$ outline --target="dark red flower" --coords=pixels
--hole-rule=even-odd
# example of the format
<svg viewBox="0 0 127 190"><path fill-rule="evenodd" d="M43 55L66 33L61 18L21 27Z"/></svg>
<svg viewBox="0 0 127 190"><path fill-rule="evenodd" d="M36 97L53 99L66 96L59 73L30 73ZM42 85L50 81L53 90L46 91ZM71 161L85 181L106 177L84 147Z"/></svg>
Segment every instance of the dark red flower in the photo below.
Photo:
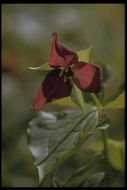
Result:
<svg viewBox="0 0 127 190"><path fill-rule="evenodd" d="M101 69L97 66L87 63L79 61L78 62L78 57L76 53L72 50L57 40L57 33L53 33L52 36L52 40L53 38L51 53L49 61L49 65L55 69L51 71L50 71L42 83L39 90L35 100L35 102L33 106L34 109L38 109L42 107L45 104L54 100L56 100L60 98L66 97L70 95L72 87L72 82L70 81L74 81L78 88L84 92L95 93L99 92L101 87Z"/></svg>

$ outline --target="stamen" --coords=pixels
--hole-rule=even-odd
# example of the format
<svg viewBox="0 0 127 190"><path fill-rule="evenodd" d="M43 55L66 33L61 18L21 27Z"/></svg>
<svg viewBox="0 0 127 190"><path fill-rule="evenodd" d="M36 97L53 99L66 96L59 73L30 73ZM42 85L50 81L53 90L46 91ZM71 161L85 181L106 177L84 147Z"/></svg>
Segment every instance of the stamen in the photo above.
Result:
<svg viewBox="0 0 127 190"><path fill-rule="evenodd" d="M70 68L71 66L71 71L74 72L75 70L75 65L71 65Z"/></svg>
<svg viewBox="0 0 127 190"><path fill-rule="evenodd" d="M64 84L67 80L67 76L64 75Z"/></svg>
<svg viewBox="0 0 127 190"><path fill-rule="evenodd" d="M59 74L59 78L60 76L61 78L64 73L64 69L61 69L60 73Z"/></svg>
<svg viewBox="0 0 127 190"><path fill-rule="evenodd" d="M65 71L65 73L68 73L68 68L66 68Z"/></svg>
<svg viewBox="0 0 127 190"><path fill-rule="evenodd" d="M73 80L71 76L67 77L67 80L68 78L72 86L73 86L74 83Z"/></svg>

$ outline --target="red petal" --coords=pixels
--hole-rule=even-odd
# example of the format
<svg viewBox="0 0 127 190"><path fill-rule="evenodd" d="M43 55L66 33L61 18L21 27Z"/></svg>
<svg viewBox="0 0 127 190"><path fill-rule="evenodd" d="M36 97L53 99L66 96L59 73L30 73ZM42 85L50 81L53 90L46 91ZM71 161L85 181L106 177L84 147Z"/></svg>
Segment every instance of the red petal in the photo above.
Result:
<svg viewBox="0 0 127 190"><path fill-rule="evenodd" d="M75 64L75 69L73 77L76 84L79 88L80 89L85 92L94 93L96 93L100 91L101 87L101 79L102 75L101 70L98 66L95 66L87 63L81 62L77 62L76 66Z"/></svg>
<svg viewBox="0 0 127 190"><path fill-rule="evenodd" d="M75 52L71 49L66 46L58 41L57 40L57 33L54 32L52 35L53 36L53 40L51 54L50 56L49 65L53 67L53 68L57 68L62 67L66 68L73 63L77 62L78 58Z"/></svg>
<svg viewBox="0 0 127 190"><path fill-rule="evenodd" d="M54 100L65 97L70 95L72 87L68 79L65 83L64 80L64 76L59 76L61 70L56 69L52 71L46 76L46 77L42 83L40 87L37 95L35 100L35 104L33 106L34 109L38 109L44 105L45 104Z"/></svg>

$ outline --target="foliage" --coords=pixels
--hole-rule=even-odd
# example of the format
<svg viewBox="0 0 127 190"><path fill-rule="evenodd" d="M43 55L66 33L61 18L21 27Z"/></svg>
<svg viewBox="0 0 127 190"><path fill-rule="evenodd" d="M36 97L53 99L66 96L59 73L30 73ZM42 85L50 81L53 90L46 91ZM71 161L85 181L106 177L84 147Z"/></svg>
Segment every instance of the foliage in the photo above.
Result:
<svg viewBox="0 0 127 190"><path fill-rule="evenodd" d="M68 112L62 112L62 117L57 113L51 113L39 112L37 116L31 121L30 120L28 131L29 143L29 147L33 154L35 159L35 164L38 168L40 183L46 175L50 172L51 172L54 167L65 160L66 159L73 153L74 153L81 144L86 141L89 136L95 129L98 123L98 114L96 109L92 109L87 111L85 115L78 111ZM73 123L71 122L73 119Z"/></svg>
<svg viewBox="0 0 127 190"><path fill-rule="evenodd" d="M123 141L119 141L111 139L108 139L108 159L109 163L114 169L124 172L125 164L124 166L125 159L124 161L125 157L124 152L125 147L125 143ZM95 152L102 152L104 149L103 143L100 141L96 141L95 143L90 145L90 149Z"/></svg>
<svg viewBox="0 0 127 190"><path fill-rule="evenodd" d="M110 118L107 113L102 110L111 109L124 108L124 91L121 95L121 90L118 90L118 95L116 95L116 99L108 103L103 107L99 101L98 97L102 97L102 95L97 96L91 93L92 104L91 106L87 100L85 103L85 93L83 94L73 83L73 87L71 95L71 99L67 97L60 100L55 101L56 104L75 107L74 103L78 106L74 111L67 111L59 113L55 112L51 113L47 113L42 111L37 113L37 114L29 123L29 127L27 131L28 137L28 145L34 157L36 167L38 168L40 186L42 185L45 179L54 169L60 165L66 160L73 154L77 151L77 150L88 138L97 128L104 131L109 127L111 122ZM75 171L72 175L66 182L62 182L63 186L68 187L77 187L81 186L86 187L96 187L100 185L102 180L106 181L107 176L104 171L95 172L91 174L91 170L96 161L94 157L90 163L85 163L85 165ZM124 148L123 145L114 140L110 139L106 139L106 136L104 136L104 146L102 141L93 143L90 148L92 151L99 152L103 153L104 149L108 156L104 158L104 161L109 163L113 168L122 171L124 170L124 156L123 152ZM83 61L89 62L90 51L92 46L89 49L83 50L78 53L79 59ZM39 67L33 68L29 68L35 70L40 70L44 73L48 68L49 70L48 63ZM57 181L60 186L59 179L56 179L51 183L57 186ZM112 156L112 152L115 156L115 162ZM79 107L82 111L82 112L77 109ZM106 76L110 77L108 74ZM94 104L97 108L93 106ZM104 90L103 95L104 97Z"/></svg>

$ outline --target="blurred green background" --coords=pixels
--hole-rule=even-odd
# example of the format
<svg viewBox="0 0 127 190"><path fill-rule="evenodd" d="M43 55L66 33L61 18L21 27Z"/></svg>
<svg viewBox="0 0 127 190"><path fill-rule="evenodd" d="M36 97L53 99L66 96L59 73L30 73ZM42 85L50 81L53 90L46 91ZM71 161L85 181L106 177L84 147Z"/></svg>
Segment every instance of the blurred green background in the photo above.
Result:
<svg viewBox="0 0 127 190"><path fill-rule="evenodd" d="M94 45L90 61L101 66L109 64L111 71L111 76L107 82L107 98L112 97L117 91L119 85L124 79L125 72L124 71L124 34L124 4L3 4L2 7L2 149L2 182L4 187L28 187L37 186L38 182L38 175L34 165L31 153L27 147L27 140L26 131L27 125L32 115L31 105L32 105L43 76L38 75L36 72L28 69L29 66L38 66L48 61L51 47L51 33L55 31L58 32L59 40L67 45L76 51L84 49L90 46L94 41ZM111 127L109 130L109 136L118 140L124 140L124 110L109 111L112 122ZM71 158L72 165L82 161L84 157L83 150L81 154L82 155ZM68 163L62 170L63 175L68 172ZM121 183L116 185L121 185Z"/></svg>

